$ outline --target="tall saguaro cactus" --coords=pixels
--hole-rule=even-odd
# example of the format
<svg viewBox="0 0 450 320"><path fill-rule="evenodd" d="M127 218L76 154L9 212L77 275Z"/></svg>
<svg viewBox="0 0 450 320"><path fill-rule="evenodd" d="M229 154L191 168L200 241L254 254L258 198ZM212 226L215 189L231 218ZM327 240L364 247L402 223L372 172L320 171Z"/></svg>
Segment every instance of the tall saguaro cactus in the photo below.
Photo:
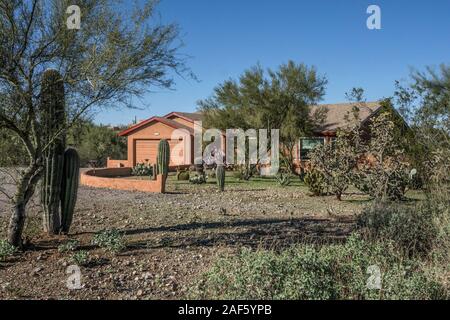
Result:
<svg viewBox="0 0 450 320"><path fill-rule="evenodd" d="M169 168L170 156L170 149L168 141L164 139L162 139L159 143L158 147L157 164L157 170L158 174L162 174L166 177L168 173Z"/></svg>
<svg viewBox="0 0 450 320"><path fill-rule="evenodd" d="M41 195L41 199L44 215L43 219L44 223L44 230L51 234L58 234L61 224L59 211L61 187L65 146L65 133L62 132L65 124L65 110L64 85L61 75L55 70L50 69L44 72L41 85L41 95L40 108L42 135L42 144L44 148L43 155L45 168L42 181Z"/></svg>
<svg viewBox="0 0 450 320"><path fill-rule="evenodd" d="M64 154L64 163L62 177L61 192L60 196L61 204L61 233L68 233L72 222L73 214L77 198L78 189L79 181L79 174L80 160L79 156L77 152L74 148L67 148Z"/></svg>

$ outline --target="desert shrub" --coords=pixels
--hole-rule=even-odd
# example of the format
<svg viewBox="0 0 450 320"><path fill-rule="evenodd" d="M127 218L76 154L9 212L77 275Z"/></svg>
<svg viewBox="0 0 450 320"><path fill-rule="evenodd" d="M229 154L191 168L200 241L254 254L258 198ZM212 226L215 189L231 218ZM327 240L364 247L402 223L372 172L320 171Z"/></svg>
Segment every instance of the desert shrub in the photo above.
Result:
<svg viewBox="0 0 450 320"><path fill-rule="evenodd" d="M370 240L392 240L403 253L409 256L426 256L430 254L434 248L438 247L441 249L448 247L450 225L448 200L433 197L433 199L428 199L414 206L407 206L403 204L387 203L379 203L365 210L358 218L357 224L361 228L361 232Z"/></svg>
<svg viewBox="0 0 450 320"><path fill-rule="evenodd" d="M243 180L243 173L239 170L233 171L233 174L232 174L235 179L239 181L242 180Z"/></svg>
<svg viewBox="0 0 450 320"><path fill-rule="evenodd" d="M424 184L424 182L423 175L418 172L417 169L412 169L409 174L408 188L414 190L418 190L423 188Z"/></svg>
<svg viewBox="0 0 450 320"><path fill-rule="evenodd" d="M212 171L211 169L208 173L208 177L212 179L216 179L216 173L214 169Z"/></svg>
<svg viewBox="0 0 450 320"><path fill-rule="evenodd" d="M7 257L11 256L16 252L16 248L4 240L0 240L0 261L4 261Z"/></svg>
<svg viewBox="0 0 450 320"><path fill-rule="evenodd" d="M257 174L257 169L256 165L252 164L244 164L240 165L234 166L233 176L236 180L240 181L241 180L247 181Z"/></svg>
<svg viewBox="0 0 450 320"><path fill-rule="evenodd" d="M90 260L89 254L87 251L81 250L80 251L76 251L71 257L71 263L73 263L80 266L85 266L89 264Z"/></svg>
<svg viewBox="0 0 450 320"><path fill-rule="evenodd" d="M362 165L361 167L353 176L354 185L361 191L369 195L373 198L379 200L390 200L392 201L404 199L407 188L410 182L409 179L407 164L398 162L385 167L384 165L374 166L371 164Z"/></svg>
<svg viewBox="0 0 450 320"><path fill-rule="evenodd" d="M72 252L76 250L79 246L79 241L77 240L70 240L65 243L58 246L58 251L62 253Z"/></svg>
<svg viewBox="0 0 450 320"><path fill-rule="evenodd" d="M308 187L310 192L315 196L319 196L323 194L325 186L324 177L322 173L314 169L309 171L305 174L304 181L304 182Z"/></svg>
<svg viewBox="0 0 450 320"><path fill-rule="evenodd" d="M278 183L281 187L288 186L291 182L292 175L290 172L286 171L279 171L276 176L275 176Z"/></svg>
<svg viewBox="0 0 450 320"><path fill-rule="evenodd" d="M105 230L95 234L92 240L92 244L96 245L109 251L115 253L117 253L125 249L126 246L123 234L115 229L110 230Z"/></svg>
<svg viewBox="0 0 450 320"><path fill-rule="evenodd" d="M314 169L320 172L323 176L324 183L329 191L336 196L337 200L341 200L342 195L347 189L351 182L353 173L356 168L357 163L360 156L354 142L354 134L343 130L338 132L336 140L332 143L321 144L315 147L309 154L311 160L311 164Z"/></svg>
<svg viewBox="0 0 450 320"><path fill-rule="evenodd" d="M153 167L151 164L139 163L132 168L132 175L137 176L152 176L153 174Z"/></svg>
<svg viewBox="0 0 450 320"><path fill-rule="evenodd" d="M381 299L441 299L448 298L448 293L444 287L421 270L419 265L412 260L406 260L388 243L372 243L362 240L359 236L354 235L344 244L319 246L307 245L299 245L278 253L274 251L243 249L239 254L222 256L215 262L210 270L204 273L191 291L190 296L194 298L223 299ZM367 286L370 277L369 270L380 269L381 289Z"/></svg>
<svg viewBox="0 0 450 320"><path fill-rule="evenodd" d="M359 164L357 172L354 176L354 183L357 188L378 200L399 200L403 199L409 183L409 176L410 170L408 162L405 156L405 136L398 132L398 123L392 119L392 113L386 111L371 119L369 126L370 138L368 142L361 148L367 160Z"/></svg>
<svg viewBox="0 0 450 320"><path fill-rule="evenodd" d="M206 175L202 174L203 175L195 175L195 176L190 178L189 181L192 184L203 184L207 182L207 180Z"/></svg>
<svg viewBox="0 0 450 320"><path fill-rule="evenodd" d="M176 177L178 181L188 181L190 177L190 175L189 171L185 170L187 171L178 171Z"/></svg>

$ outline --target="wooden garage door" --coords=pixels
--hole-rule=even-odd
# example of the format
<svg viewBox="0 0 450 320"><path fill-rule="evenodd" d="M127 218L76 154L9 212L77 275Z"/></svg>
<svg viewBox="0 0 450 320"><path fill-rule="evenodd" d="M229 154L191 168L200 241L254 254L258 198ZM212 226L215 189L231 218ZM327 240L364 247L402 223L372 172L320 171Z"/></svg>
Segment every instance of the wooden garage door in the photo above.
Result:
<svg viewBox="0 0 450 320"><path fill-rule="evenodd" d="M136 154L135 158L137 163L145 163L147 162L152 163L156 163L159 140L145 140L135 140L135 150ZM174 148L178 143L183 144L183 140L169 140L169 145L171 152L175 149ZM177 148L181 150L178 155L179 157L183 158L184 154L184 150ZM179 165L184 163L175 163L171 157L170 165Z"/></svg>

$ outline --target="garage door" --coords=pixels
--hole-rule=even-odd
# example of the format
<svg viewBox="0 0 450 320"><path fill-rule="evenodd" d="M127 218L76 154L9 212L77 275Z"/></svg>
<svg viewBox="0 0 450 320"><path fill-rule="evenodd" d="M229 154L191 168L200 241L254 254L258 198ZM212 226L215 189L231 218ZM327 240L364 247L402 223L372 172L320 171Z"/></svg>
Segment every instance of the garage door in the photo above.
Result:
<svg viewBox="0 0 450 320"><path fill-rule="evenodd" d="M136 163L145 163L147 162L152 163L156 163L159 140L135 140ZM172 155L170 161L170 165L177 165L184 164L184 149L179 147L184 144L182 140L169 140L169 145ZM176 155L180 160L173 159L173 154L174 148L179 144L181 145L177 147L178 151Z"/></svg>
<svg viewBox="0 0 450 320"><path fill-rule="evenodd" d="M135 148L136 156L135 154L136 163L145 163L147 162L152 163L156 163L157 153L157 151L159 140L135 140Z"/></svg>

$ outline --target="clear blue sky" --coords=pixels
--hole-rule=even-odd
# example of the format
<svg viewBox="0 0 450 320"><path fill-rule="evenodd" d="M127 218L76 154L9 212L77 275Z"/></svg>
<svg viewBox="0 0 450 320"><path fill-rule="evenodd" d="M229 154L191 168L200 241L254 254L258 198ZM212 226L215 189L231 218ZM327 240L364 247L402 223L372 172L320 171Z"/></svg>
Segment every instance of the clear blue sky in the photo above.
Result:
<svg viewBox="0 0 450 320"><path fill-rule="evenodd" d="M345 92L356 86L365 88L368 101L392 95L395 80L407 79L412 66L421 70L424 66L450 62L450 0L413 1L409 0L370 1L360 0L220 0L162 0L158 8L164 22L176 22L180 26L185 44L182 52L193 57L187 63L201 82L175 77L176 82L175 91L159 90L145 96L143 103L136 101L137 106L145 106L145 110L127 110L102 112L96 116L96 121L105 124L127 124L136 116L139 120L155 115L162 115L172 111L194 111L197 106L196 102L211 95L215 86L229 78L236 78L246 69L259 62L263 67L275 68L290 59L316 66L321 74L326 75L329 81L324 103L343 102ZM381 6L382 30L369 30L366 26L367 15L366 10L371 3Z"/></svg>

